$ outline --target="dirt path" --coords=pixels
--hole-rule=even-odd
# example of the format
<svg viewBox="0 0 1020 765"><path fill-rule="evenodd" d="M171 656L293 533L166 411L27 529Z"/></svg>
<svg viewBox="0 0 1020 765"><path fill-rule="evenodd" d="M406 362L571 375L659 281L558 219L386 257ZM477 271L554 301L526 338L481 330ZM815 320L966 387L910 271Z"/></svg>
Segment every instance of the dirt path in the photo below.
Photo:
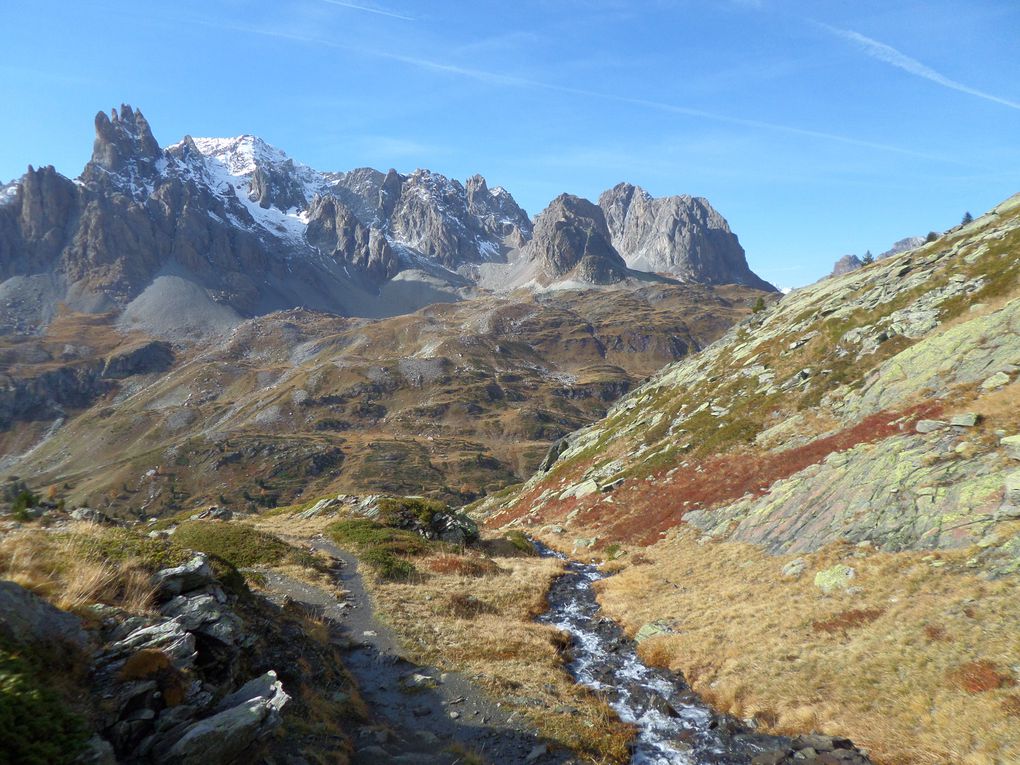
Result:
<svg viewBox="0 0 1020 765"><path fill-rule="evenodd" d="M494 765L506 763L534 763L544 765L576 763L570 754L548 751L527 723L512 712L506 710L465 677L457 673L442 673L434 667L422 667L404 658L394 633L374 616L370 598L360 576L356 559L324 538L316 537L306 544L331 556L337 564L337 583L348 595L340 601L329 592L274 572L267 573L267 587L276 597L285 596L323 617L347 646L344 659L375 719L357 732L354 765L382 765L386 763L414 763L418 765L453 765L467 762L467 752L475 752Z"/></svg>

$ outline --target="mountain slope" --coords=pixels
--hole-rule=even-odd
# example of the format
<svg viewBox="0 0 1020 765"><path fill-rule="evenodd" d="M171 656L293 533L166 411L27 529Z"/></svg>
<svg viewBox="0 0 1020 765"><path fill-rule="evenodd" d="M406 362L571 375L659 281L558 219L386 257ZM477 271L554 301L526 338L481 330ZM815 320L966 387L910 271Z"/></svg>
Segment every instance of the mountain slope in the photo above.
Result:
<svg viewBox="0 0 1020 765"><path fill-rule="evenodd" d="M646 647L660 661L685 670L697 689L724 708L784 730L811 722L869 745L883 763L1010 762L1020 757L1020 738L1010 715L1020 609L1015 598L1020 550L1020 448L1020 199L1019 195L932 243L799 290L741 323L705 351L668 367L615 404L605 419L569 436L554 448L545 467L516 492L480 503L474 510L491 525L523 529L569 550L601 549L611 557L636 544L603 591L605 605L635 631L646 625L662 638Z"/></svg>
<svg viewBox="0 0 1020 765"><path fill-rule="evenodd" d="M72 483L74 500L110 509L157 514L181 505L216 500L244 507L332 491L428 493L461 502L528 476L554 440L602 415L613 400L664 364L707 345L747 312L759 293L745 288L660 285L602 293L579 291L483 298L433 306L411 315L373 321L291 310L241 322L222 342L177 348L170 369L155 348L140 359L135 348L146 348L144 334L124 339L102 317L60 316L45 336L0 341L0 359L9 369L0 396L0 451L9 456L0 463L3 473L34 477L34 484ZM132 372L117 379L102 373L108 368Z"/></svg>

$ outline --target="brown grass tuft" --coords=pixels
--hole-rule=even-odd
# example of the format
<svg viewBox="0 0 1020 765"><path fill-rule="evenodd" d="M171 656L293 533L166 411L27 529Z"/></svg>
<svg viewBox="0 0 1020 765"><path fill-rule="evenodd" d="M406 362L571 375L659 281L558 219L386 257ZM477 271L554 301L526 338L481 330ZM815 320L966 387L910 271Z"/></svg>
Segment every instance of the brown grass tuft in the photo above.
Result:
<svg viewBox="0 0 1020 765"><path fill-rule="evenodd" d="M926 624L924 627L924 632L927 639L931 642L942 642L951 640L946 629L942 625L932 624Z"/></svg>
<svg viewBox="0 0 1020 765"><path fill-rule="evenodd" d="M428 559L425 564L430 571L438 574L455 575L471 577L477 577L490 576L507 572L489 558L471 557L449 554L441 554Z"/></svg>
<svg viewBox="0 0 1020 765"><path fill-rule="evenodd" d="M472 595L461 593L453 593L447 598L446 605L450 614L459 619L472 619L483 614L494 614L498 611L490 604Z"/></svg>

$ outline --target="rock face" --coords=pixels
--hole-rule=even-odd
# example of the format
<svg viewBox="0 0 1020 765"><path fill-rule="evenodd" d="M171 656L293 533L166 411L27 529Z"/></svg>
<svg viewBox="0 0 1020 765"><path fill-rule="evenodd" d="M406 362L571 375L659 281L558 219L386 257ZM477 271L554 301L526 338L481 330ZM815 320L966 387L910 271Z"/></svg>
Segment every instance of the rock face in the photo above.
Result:
<svg viewBox="0 0 1020 765"><path fill-rule="evenodd" d="M613 246L609 229L601 209L587 200L568 194L561 194L537 217L533 238L523 250L522 260L535 268L535 279L542 284L566 280L590 284L603 285L621 281L627 276L627 265Z"/></svg>
<svg viewBox="0 0 1020 765"><path fill-rule="evenodd" d="M307 241L321 252L366 274L374 281L380 283L396 275L400 268L399 262L390 245L379 229L365 227L348 207L333 196L315 197L308 214L309 221L306 233Z"/></svg>
<svg viewBox="0 0 1020 765"><path fill-rule="evenodd" d="M629 267L637 270L669 274L685 280L706 283L734 283L775 292L774 287L758 277L748 267L744 251L725 219L704 198L685 196L654 198L638 186L622 183L600 195L599 206L605 215L612 242Z"/></svg>
<svg viewBox="0 0 1020 765"><path fill-rule="evenodd" d="M857 256L852 254L848 254L841 257L835 264L832 271L832 276L838 276L850 273L860 268L864 265L863 261Z"/></svg>

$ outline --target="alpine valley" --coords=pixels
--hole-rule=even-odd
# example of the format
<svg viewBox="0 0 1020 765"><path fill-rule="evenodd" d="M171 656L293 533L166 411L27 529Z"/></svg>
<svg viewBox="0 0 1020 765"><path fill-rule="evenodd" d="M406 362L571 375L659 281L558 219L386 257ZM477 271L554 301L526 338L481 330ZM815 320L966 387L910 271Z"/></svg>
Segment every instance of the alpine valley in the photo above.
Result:
<svg viewBox="0 0 1020 765"><path fill-rule="evenodd" d="M163 149L139 110L126 106L96 115L93 157L75 180L42 166L0 190L0 763L422 763L696 763L700 765L1004 765L1020 758L1020 195L944 233L903 240L876 259L845 256L831 277L784 295L751 271L737 237L706 198L652 195L623 182L593 201L563 193L532 219L505 190L476 175L462 183L432 171L315 171L254 136L184 139Z"/></svg>

